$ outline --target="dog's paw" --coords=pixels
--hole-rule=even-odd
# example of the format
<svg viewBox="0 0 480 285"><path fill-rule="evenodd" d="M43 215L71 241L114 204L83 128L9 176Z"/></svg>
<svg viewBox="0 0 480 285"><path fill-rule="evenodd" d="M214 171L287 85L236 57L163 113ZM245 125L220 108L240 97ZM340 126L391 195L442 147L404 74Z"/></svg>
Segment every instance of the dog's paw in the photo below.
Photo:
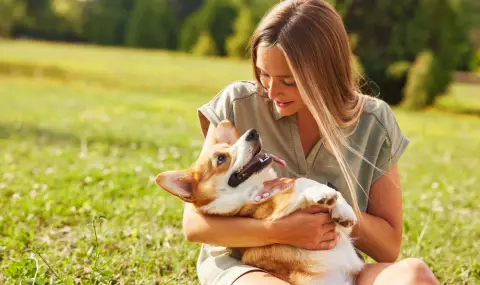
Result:
<svg viewBox="0 0 480 285"><path fill-rule="evenodd" d="M333 189L327 186L323 185L319 186L321 187L312 187L309 192L310 199L309 200L314 204L325 206L329 207L327 208L333 207L336 203L339 196L339 193Z"/></svg>
<svg viewBox="0 0 480 285"><path fill-rule="evenodd" d="M357 221L357 218L352 207L343 199L340 199L332 209L332 213L331 211L333 221L343 227L348 228L349 228L355 225Z"/></svg>

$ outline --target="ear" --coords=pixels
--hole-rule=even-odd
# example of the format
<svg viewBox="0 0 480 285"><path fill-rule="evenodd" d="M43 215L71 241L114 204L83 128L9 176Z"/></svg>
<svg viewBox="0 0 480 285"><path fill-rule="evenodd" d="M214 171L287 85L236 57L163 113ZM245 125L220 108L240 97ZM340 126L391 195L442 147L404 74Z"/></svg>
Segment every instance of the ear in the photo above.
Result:
<svg viewBox="0 0 480 285"><path fill-rule="evenodd" d="M232 145L238 140L240 136L238 131L237 129L231 122L227 120L222 120L218 125L216 129L216 143L226 143L230 145Z"/></svg>
<svg viewBox="0 0 480 285"><path fill-rule="evenodd" d="M165 190L174 195L178 197L184 201L190 203L194 203L194 199L192 191L193 182L193 178L192 173L188 170L181 170L179 171L166 171L159 174L155 179L156 184Z"/></svg>

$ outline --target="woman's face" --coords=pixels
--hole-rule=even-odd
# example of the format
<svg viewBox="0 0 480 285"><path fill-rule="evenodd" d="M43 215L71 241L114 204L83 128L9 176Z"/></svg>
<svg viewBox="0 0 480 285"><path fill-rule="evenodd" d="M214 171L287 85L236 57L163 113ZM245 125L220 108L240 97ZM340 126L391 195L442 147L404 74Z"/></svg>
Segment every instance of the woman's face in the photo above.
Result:
<svg viewBox="0 0 480 285"><path fill-rule="evenodd" d="M260 45L257 50L257 56L256 67L263 87L267 90L269 98L274 101L276 108L280 115L285 116L289 116L295 114L305 106L302 101L297 86L283 52L279 47L271 47Z"/></svg>

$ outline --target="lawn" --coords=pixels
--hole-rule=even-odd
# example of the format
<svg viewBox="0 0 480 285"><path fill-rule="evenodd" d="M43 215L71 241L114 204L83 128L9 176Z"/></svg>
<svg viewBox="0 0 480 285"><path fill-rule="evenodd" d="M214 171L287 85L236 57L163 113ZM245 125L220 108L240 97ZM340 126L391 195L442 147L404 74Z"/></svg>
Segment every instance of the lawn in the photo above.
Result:
<svg viewBox="0 0 480 285"><path fill-rule="evenodd" d="M155 284L196 284L195 265L199 246L185 241L181 232L182 203L177 199L167 195L152 183L152 178L160 171L188 166L198 155L202 142L195 109L208 100L225 85L234 80L251 78L249 62L192 57L187 55L160 52L23 42L0 42L0 284ZM480 182L480 117L469 114L457 114L443 110L465 97L472 98L480 93L480 87L465 86L457 84L439 107L422 113L413 113L395 108L400 127L412 141L401 162L401 175L404 203L404 236L401 258L415 256L425 260L444 284L480 284L480 211L478 186Z"/></svg>

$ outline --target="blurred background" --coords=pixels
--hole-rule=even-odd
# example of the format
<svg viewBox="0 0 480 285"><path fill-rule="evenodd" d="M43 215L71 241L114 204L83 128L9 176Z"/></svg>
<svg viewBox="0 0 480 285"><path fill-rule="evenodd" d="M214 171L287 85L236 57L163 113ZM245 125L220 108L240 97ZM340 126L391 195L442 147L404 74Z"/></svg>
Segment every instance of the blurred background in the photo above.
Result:
<svg viewBox="0 0 480 285"><path fill-rule="evenodd" d="M195 266L199 245L184 241L181 229L182 203L157 187L152 180L159 171L188 167L196 158L203 143L196 110L232 81L253 79L247 46L251 35L262 16L279 0L0 0L0 284L197 284ZM400 258L419 257L425 260L444 284L480 284L480 210L478 192L480 160L480 0L329 0L343 17L363 80L364 92L381 97L392 106L401 129L412 141L400 164L404 199L404 240Z"/></svg>
<svg viewBox="0 0 480 285"><path fill-rule="evenodd" d="M179 51L202 55L243 58L248 56L247 45L254 28L264 14L277 0L1 0L0 5L0 36L14 39L32 39L62 42L85 43L107 46L116 46ZM402 88L406 87L409 69L413 75L419 68L409 68L417 62L423 61L432 80L425 95L424 102L409 102L410 105L431 105L434 97L445 92L452 79L452 71L476 72L480 67L480 0L408 0L393 2L388 0L374 1L331 0L343 17L351 39L351 43L366 76L374 81L384 98L392 104L398 104L408 92ZM459 72L459 77L466 80L467 75ZM416 86L416 82L409 82Z"/></svg>

